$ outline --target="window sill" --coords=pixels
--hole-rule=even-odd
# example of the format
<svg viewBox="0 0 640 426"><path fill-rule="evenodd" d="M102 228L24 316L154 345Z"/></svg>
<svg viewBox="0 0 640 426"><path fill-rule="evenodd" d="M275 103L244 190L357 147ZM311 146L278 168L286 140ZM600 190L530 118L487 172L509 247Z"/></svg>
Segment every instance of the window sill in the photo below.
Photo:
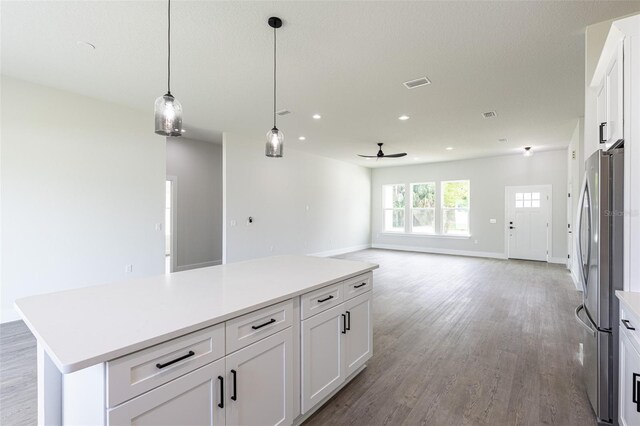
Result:
<svg viewBox="0 0 640 426"><path fill-rule="evenodd" d="M472 237L471 234L465 235L454 235L432 234L411 233L399 232L381 232L377 235L392 236L415 237L428 238L432 238L455 239L469 239Z"/></svg>

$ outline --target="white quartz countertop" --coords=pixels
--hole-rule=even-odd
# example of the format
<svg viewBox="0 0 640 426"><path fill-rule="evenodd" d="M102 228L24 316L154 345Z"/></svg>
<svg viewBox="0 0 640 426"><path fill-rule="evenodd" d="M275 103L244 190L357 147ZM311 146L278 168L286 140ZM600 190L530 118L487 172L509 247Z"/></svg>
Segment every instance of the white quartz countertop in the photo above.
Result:
<svg viewBox="0 0 640 426"><path fill-rule="evenodd" d="M621 304L628 310L640 318L640 292L633 292L623 291L617 290L615 293Z"/></svg>
<svg viewBox="0 0 640 426"><path fill-rule="evenodd" d="M378 265L363 262L307 256L278 256L175 273L24 298L16 301L15 306L30 329L62 373L69 373L137 351L162 342L224 321L327 285L376 269Z"/></svg>

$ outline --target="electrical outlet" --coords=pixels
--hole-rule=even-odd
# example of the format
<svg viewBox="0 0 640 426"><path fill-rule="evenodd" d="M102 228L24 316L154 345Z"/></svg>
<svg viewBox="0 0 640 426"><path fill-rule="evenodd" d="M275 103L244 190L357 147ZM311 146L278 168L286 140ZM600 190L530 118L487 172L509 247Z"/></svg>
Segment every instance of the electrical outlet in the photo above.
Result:
<svg viewBox="0 0 640 426"><path fill-rule="evenodd" d="M236 220L231 220L230 223L230 227L235 227L237 224Z"/></svg>
<svg viewBox="0 0 640 426"><path fill-rule="evenodd" d="M272 252L274 251L274 247L272 244L269 248L269 251Z"/></svg>
<svg viewBox="0 0 640 426"><path fill-rule="evenodd" d="M127 264L125 268L125 272L128 273L132 273L133 271L133 265L131 264Z"/></svg>
<svg viewBox="0 0 640 426"><path fill-rule="evenodd" d="M497 220L495 219L490 219L489 223L490 222L492 224L496 224L497 222Z"/></svg>
<svg viewBox="0 0 640 426"><path fill-rule="evenodd" d="M163 224L161 223L157 223L155 226L155 230L158 231L162 231L163 227Z"/></svg>

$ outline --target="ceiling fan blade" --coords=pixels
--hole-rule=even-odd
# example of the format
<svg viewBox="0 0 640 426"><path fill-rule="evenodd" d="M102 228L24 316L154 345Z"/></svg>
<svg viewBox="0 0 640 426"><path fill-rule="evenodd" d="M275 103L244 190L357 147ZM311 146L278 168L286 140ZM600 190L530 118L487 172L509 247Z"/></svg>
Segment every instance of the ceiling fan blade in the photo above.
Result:
<svg viewBox="0 0 640 426"><path fill-rule="evenodd" d="M358 156L365 158L377 158L377 155L364 155L358 154Z"/></svg>
<svg viewBox="0 0 640 426"><path fill-rule="evenodd" d="M392 154L384 155L384 157L391 158L396 158L403 157L407 155L407 153L398 153L396 154Z"/></svg>

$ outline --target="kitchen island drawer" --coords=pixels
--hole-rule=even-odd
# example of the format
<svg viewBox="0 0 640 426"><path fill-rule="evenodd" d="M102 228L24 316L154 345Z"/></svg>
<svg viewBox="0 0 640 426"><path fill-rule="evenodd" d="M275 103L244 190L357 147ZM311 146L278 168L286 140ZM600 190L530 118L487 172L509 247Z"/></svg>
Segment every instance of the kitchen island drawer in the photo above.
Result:
<svg viewBox="0 0 640 426"><path fill-rule="evenodd" d="M301 319L307 319L321 312L323 312L343 302L344 301L343 292L343 281L335 284L324 287L301 296Z"/></svg>
<svg viewBox="0 0 640 426"><path fill-rule="evenodd" d="M221 323L134 353L111 361L107 362L107 407L113 407L136 396L155 388L174 379L225 356L225 324Z"/></svg>
<svg viewBox="0 0 640 426"><path fill-rule="evenodd" d="M293 302L290 298L289 300L258 310L230 320L226 322L226 353L229 354L289 327L293 324Z"/></svg>
<svg viewBox="0 0 640 426"><path fill-rule="evenodd" d="M371 272L349 279L344 282L343 287L344 300L348 300L361 294L372 289L372 273Z"/></svg>

